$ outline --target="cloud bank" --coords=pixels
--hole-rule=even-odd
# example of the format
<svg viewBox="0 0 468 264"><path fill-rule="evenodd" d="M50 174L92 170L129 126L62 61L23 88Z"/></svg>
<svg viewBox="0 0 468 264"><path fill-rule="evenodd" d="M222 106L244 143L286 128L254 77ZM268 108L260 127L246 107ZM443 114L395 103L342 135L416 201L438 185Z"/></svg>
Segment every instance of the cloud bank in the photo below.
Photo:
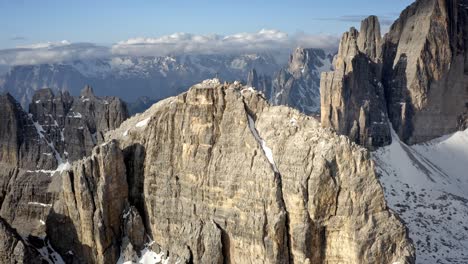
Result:
<svg viewBox="0 0 468 264"><path fill-rule="evenodd" d="M240 33L226 36L214 34L210 35L200 35L185 33L179 33L153 38L134 38L119 42L109 47L96 45L91 43L71 43L67 41L40 43L24 46L19 46L14 49L0 50L0 65L22 65L50 63L87 59L102 58L114 56L158 56L188 54L231 54L276 51L291 52L295 47L300 46L306 48L321 48L331 51L337 49L339 42L339 36L329 35L314 35L303 33L297 33L292 35L276 30L268 30L264 29L254 33Z"/></svg>
<svg viewBox="0 0 468 264"><path fill-rule="evenodd" d="M108 47L99 46L89 43L71 43L67 41L62 41L55 43L50 42L34 44L26 46L19 46L18 48L12 49L0 50L0 65L29 65L47 63L55 63L67 61L71 61L81 59L89 59L103 57L111 55Z"/></svg>

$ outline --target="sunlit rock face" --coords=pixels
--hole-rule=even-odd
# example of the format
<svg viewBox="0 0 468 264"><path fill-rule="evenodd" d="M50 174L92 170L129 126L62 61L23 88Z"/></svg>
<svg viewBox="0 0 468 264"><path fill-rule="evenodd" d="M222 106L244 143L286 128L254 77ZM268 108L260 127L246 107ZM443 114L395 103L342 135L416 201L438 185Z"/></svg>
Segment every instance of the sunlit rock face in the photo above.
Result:
<svg viewBox="0 0 468 264"><path fill-rule="evenodd" d="M405 228L395 215L389 212L367 151L330 131L322 128L317 121L290 108L270 106L261 94L239 84L223 84L216 80L209 80L192 87L187 93L161 101L145 112L124 122L119 129L109 132L106 139L115 141L125 153L126 171L132 171L129 181L129 204L135 204L144 220L146 231L160 248L167 250L173 261L201 263L347 263L414 263L414 250L407 238ZM121 163L120 158L109 162L113 164ZM85 173L82 177L90 177Z"/></svg>

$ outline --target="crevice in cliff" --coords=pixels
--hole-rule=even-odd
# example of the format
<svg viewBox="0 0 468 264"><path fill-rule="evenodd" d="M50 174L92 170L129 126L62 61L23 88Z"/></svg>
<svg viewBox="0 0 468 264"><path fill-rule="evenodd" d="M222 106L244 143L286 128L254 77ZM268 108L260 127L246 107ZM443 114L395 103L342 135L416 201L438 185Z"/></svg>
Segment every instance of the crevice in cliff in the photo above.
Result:
<svg viewBox="0 0 468 264"><path fill-rule="evenodd" d="M213 222L218 229L220 230L221 236L221 251L223 258L223 264L231 264L230 251L230 239L228 234L219 224L214 221Z"/></svg>
<svg viewBox="0 0 468 264"><path fill-rule="evenodd" d="M284 229L284 238L286 243L285 248L287 256L284 257L288 259L278 259L281 262L290 263L294 263L292 252L291 242L290 225L289 213L287 209L283 194L283 190L282 177L278 169L274 160L273 153L272 149L268 147L266 142L263 140L255 126L255 121L251 112L248 108L247 104L243 100L245 111L247 116L249 129L257 142L262 149L266 158L270 164L272 169L274 173L274 180L276 184L276 195L278 206L279 208L284 210ZM278 256L280 258L283 256Z"/></svg>
<svg viewBox="0 0 468 264"><path fill-rule="evenodd" d="M257 130L255 126L255 122L252 116L247 112L247 115L249 128L258 144L259 144L263 151L265 156L269 162L272 167L272 168L275 173L279 173L279 172L273 157L273 153L271 149L267 146L266 142L262 139Z"/></svg>

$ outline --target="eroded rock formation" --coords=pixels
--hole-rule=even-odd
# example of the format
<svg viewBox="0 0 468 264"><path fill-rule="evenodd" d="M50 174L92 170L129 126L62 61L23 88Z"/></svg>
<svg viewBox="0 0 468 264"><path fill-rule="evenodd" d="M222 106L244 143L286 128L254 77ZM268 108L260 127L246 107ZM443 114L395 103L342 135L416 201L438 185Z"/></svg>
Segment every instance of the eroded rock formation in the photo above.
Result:
<svg viewBox="0 0 468 264"><path fill-rule="evenodd" d="M380 47L380 26L377 17L370 17L362 22L361 33L354 28L343 35L338 52L334 60L334 71L321 74L321 121L323 126L333 128L338 134L345 135L355 142L371 149L389 144L391 140L390 130L387 121L387 113L384 88L380 80L380 68L378 56Z"/></svg>
<svg viewBox="0 0 468 264"><path fill-rule="evenodd" d="M321 87L322 99L322 122L325 127L332 127L340 134L349 135L356 143L372 148L390 144L389 129L387 122L387 115L393 127L401 139L408 144L424 142L464 128L468 106L468 2L464 0L418 0L404 11L382 40L380 36L380 26L376 17L370 17L362 22L360 33L353 29L345 34L340 45L340 50L335 60L335 71L322 75Z"/></svg>
<svg viewBox="0 0 468 264"><path fill-rule="evenodd" d="M401 16L392 26L389 33L385 36L383 50L383 79L386 91L390 120L401 139L410 144L422 142L453 132L457 130L458 121L463 113L467 111L468 89L468 0L419 0L402 12Z"/></svg>
<svg viewBox="0 0 468 264"><path fill-rule="evenodd" d="M129 187L139 189L143 199L128 199L143 202L138 208L149 236L163 249L168 250L172 261L200 263L317 263L414 263L414 252L403 225L388 209L367 151L349 142L347 138L337 136L328 130L322 129L317 121L288 107L271 107L261 95L237 84L221 84L214 79L194 86L187 93L161 101L146 112L123 123L121 127L107 135L107 140L114 140L126 153L124 163L120 158L107 160L113 164L138 165ZM81 170L79 178L95 178L98 171Z"/></svg>
<svg viewBox="0 0 468 264"><path fill-rule="evenodd" d="M92 151L93 147L103 141L103 136L106 131L116 128L127 116L125 105L121 100L112 97L100 98L94 96L90 87L86 87L80 98L73 98L66 92L55 95L48 89L39 90L34 96L34 101L31 105L28 114L21 107L9 94L0 95L0 216L22 238L31 238L22 241L37 252L41 253L42 258L49 259L59 256L50 254L53 250L45 238L49 232L47 223L52 211L52 206L62 190L62 184L59 180L61 171L66 170L72 161L80 159ZM32 262L36 259L30 259L24 263Z"/></svg>

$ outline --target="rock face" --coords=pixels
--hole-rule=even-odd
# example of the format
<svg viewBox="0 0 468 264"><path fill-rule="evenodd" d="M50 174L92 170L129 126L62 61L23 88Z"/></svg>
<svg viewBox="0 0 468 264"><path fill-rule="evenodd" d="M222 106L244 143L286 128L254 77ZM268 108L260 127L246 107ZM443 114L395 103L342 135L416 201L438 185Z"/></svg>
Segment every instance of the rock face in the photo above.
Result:
<svg viewBox="0 0 468 264"><path fill-rule="evenodd" d="M80 98L71 97L67 92L55 94L49 89L44 89L37 91L33 97L33 101L29 107L31 113L34 121L44 129L44 135L48 136L53 143L58 153L66 160L74 161L90 155L93 147L102 142L104 132L117 128L128 116L127 109L125 103L116 97L96 97L91 87L87 86L82 90Z"/></svg>
<svg viewBox="0 0 468 264"><path fill-rule="evenodd" d="M272 98L274 97L271 77L266 75L258 75L256 70L252 69L249 73L248 75L247 82L247 86L249 86L254 88L259 91L263 92L267 99L268 98Z"/></svg>
<svg viewBox="0 0 468 264"><path fill-rule="evenodd" d="M112 142L95 148L91 156L74 164L71 170L63 173L61 177L62 185L62 190L59 197L55 204L47 222L47 234L51 240L52 245L63 255L70 251L74 254L69 254L67 261L71 263L116 263L120 252L120 246L117 239L121 237L122 214L127 205L128 190L123 152L117 147L116 143Z"/></svg>
<svg viewBox="0 0 468 264"><path fill-rule="evenodd" d="M370 17L362 22L360 34L354 27L342 36L339 51L334 60L334 72L322 73L321 84L321 119L323 127L331 127L339 134L348 136L355 142L371 149L389 144L391 140L390 130L387 121L387 113L384 88L380 80L380 69L378 56L380 44L380 26L377 17Z"/></svg>
<svg viewBox="0 0 468 264"><path fill-rule="evenodd" d="M141 215L148 234L162 249L169 250L170 260L192 263L414 263L414 252L403 225L388 209L367 151L349 142L347 138L337 136L328 130L322 129L317 121L288 107L271 107L261 95L238 84L222 84L215 80L210 80L194 86L185 94L159 102L146 112L124 122L120 128L106 135L126 153L123 162L120 155L110 155L106 161L119 167L125 163L127 172L134 171L129 186L129 197L129 201L142 201L143 205L135 205ZM74 180L107 177L99 174L103 170L91 170L75 165L73 170ZM62 199L66 205L75 203L73 199Z"/></svg>
<svg viewBox="0 0 468 264"><path fill-rule="evenodd" d="M297 48L290 57L289 63L288 67L279 71L274 78L272 92L271 96L269 97L271 102L276 105L286 105L297 109L306 114L316 114L320 112L320 75L323 71L327 71L331 70L331 56L327 55L323 50L317 49L309 49Z"/></svg>
<svg viewBox="0 0 468 264"><path fill-rule="evenodd" d="M426 141L456 131L459 118L467 110L468 92L468 2L464 0L431 0L425 1L419 0L405 10L391 28L384 40L383 53L384 66L383 73L390 119L399 136L406 142L411 144Z"/></svg>
<svg viewBox="0 0 468 264"><path fill-rule="evenodd" d="M69 163L90 154L94 146L103 141L103 136L106 131L116 128L127 116L125 104L119 99L110 97L102 98L95 97L90 87L85 87L80 98L71 97L68 93L61 93L54 95L50 89L39 90L34 96L34 102L31 104L28 115L9 94L0 95L0 217L22 237L31 236L31 241L23 241L27 243L33 243L32 247L48 258L59 258L59 255L50 256L52 249L46 240L38 239L46 237L49 218L54 201L58 198L62 188L61 183L56 182L60 176L60 172L70 167Z"/></svg>
<svg viewBox="0 0 468 264"><path fill-rule="evenodd" d="M21 237L17 234L15 230L10 227L4 220L0 218L0 263L14 263L20 264L27 263L36 264L45 263L42 261L45 261L36 250L23 241Z"/></svg>
<svg viewBox="0 0 468 264"><path fill-rule="evenodd" d="M360 34L353 29L343 37L339 53L335 60L335 72L324 74L321 81L322 103L322 122L324 126L333 128L339 133L349 136L359 144L372 148L390 144L389 129L385 128L387 116L400 138L406 143L411 144L423 142L464 128L466 118L468 95L468 14L467 0L418 0L404 11L383 39L380 38L380 27L376 17L370 17L362 22ZM365 59L372 61L366 66Z"/></svg>
<svg viewBox="0 0 468 264"><path fill-rule="evenodd" d="M10 94L0 95L0 162L28 169L34 169L38 166L45 169L49 169L57 166L57 162L53 155L44 155L44 153L50 154L50 148L45 140L43 140L39 131L40 129L37 123L21 109L21 107Z"/></svg>
<svg viewBox="0 0 468 264"><path fill-rule="evenodd" d="M391 141L386 121L388 117L400 138L406 143L411 144L423 142L465 128L468 94L468 12L466 0L418 0L404 11L382 40L380 36L380 27L376 17L370 17L362 22L360 34L354 30L345 34L340 45L340 51L335 60L335 72L324 74L321 81L322 103L322 122L325 127L333 127L338 133L350 136L354 141L364 146L372 148L388 145ZM365 60L370 61L367 66Z"/></svg>

